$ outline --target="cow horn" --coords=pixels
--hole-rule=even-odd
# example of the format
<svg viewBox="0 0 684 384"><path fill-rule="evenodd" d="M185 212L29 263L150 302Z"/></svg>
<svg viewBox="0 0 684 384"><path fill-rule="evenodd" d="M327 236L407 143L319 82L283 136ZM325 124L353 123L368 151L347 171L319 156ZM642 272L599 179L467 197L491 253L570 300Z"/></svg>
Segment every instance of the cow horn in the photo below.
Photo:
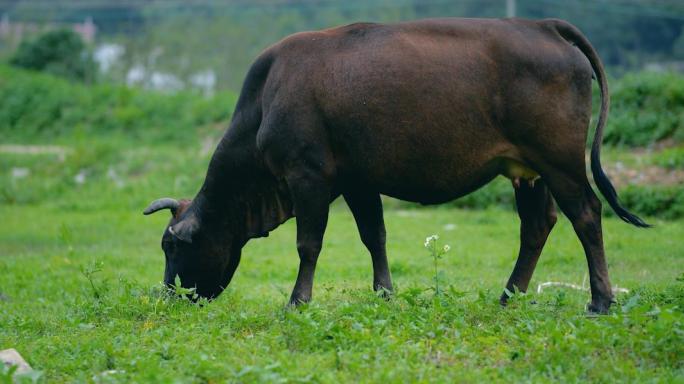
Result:
<svg viewBox="0 0 684 384"><path fill-rule="evenodd" d="M177 200L170 198L161 198L152 202L143 212L144 215L148 215L163 209L170 209L172 214L175 215L178 208L179 208L180 204Z"/></svg>

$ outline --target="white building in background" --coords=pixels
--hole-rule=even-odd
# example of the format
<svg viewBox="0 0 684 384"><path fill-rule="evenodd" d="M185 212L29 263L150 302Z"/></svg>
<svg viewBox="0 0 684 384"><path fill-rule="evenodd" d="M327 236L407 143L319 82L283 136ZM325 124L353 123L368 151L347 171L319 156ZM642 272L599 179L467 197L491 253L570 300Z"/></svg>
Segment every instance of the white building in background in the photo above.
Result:
<svg viewBox="0 0 684 384"><path fill-rule="evenodd" d="M214 92L217 81L217 77L215 71L208 69L203 71L192 74L189 78L189 82L192 87L200 90L206 96L212 96Z"/></svg>
<svg viewBox="0 0 684 384"><path fill-rule="evenodd" d="M129 86L135 86L157 91L168 92L174 92L183 89L185 85L184 82L172 74L158 71L151 71L147 69L142 65L138 64L133 66L127 71L126 78L126 84Z"/></svg>
<svg viewBox="0 0 684 384"><path fill-rule="evenodd" d="M185 82L177 76L167 72L150 70L141 64L137 64L130 68L126 73L126 84L131 87L141 87L147 89L164 92L175 92L184 89L192 89L200 91L204 96L208 97L213 96L217 82L217 76L214 70L209 69L191 74L188 78L187 82Z"/></svg>
<svg viewBox="0 0 684 384"><path fill-rule="evenodd" d="M107 73L118 63L125 53L125 47L119 44L111 43L103 43L96 47L93 53L93 57L97 64L101 73Z"/></svg>
<svg viewBox="0 0 684 384"><path fill-rule="evenodd" d="M139 64L135 65L128 70L126 74L126 84L129 86L142 86L145 80L146 76L146 72L145 67Z"/></svg>
<svg viewBox="0 0 684 384"><path fill-rule="evenodd" d="M184 88L184 84L182 80L181 80L173 74L156 71L150 72L149 78L147 84L147 88L160 91L167 92L172 92L181 90Z"/></svg>

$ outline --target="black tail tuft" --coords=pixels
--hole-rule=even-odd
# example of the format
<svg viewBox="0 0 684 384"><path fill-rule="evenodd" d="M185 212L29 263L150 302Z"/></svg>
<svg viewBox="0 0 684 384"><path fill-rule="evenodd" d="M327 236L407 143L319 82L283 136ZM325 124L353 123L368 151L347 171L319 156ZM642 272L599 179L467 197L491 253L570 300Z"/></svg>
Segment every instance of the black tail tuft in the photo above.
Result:
<svg viewBox="0 0 684 384"><path fill-rule="evenodd" d="M600 191L616 214L624 221L638 227L647 228L652 226L645 222L640 218L630 212L621 205L618 198L616 190L601 167L600 158L594 154L597 152L592 151L591 168L594 180L595 183Z"/></svg>

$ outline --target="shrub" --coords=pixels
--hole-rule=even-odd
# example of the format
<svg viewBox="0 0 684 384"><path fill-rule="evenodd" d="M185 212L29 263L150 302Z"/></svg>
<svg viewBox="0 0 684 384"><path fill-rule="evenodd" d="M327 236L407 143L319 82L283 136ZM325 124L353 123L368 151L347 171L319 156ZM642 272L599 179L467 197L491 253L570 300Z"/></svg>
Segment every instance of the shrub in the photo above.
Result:
<svg viewBox="0 0 684 384"><path fill-rule="evenodd" d="M89 86L71 83L56 77L0 66L0 132L6 140L22 141L40 139L48 139L71 134L117 134L135 138L145 138L151 141L163 141L192 138L199 126L223 122L230 117L235 101L235 94L228 92L219 93L209 100L193 92L181 92L169 95L118 86L101 84Z"/></svg>
<svg viewBox="0 0 684 384"><path fill-rule="evenodd" d="M91 82L95 74L95 64L80 36L73 31L64 29L48 32L40 36L35 40L22 42L14 56L10 60L11 64L22 68L45 72L73 80Z"/></svg>
<svg viewBox="0 0 684 384"><path fill-rule="evenodd" d="M654 155L652 162L655 165L668 169L672 170L677 169L684 169L684 147L675 147L671 148L668 148Z"/></svg>
<svg viewBox="0 0 684 384"><path fill-rule="evenodd" d="M664 139L684 140L684 76L671 73L652 73L645 72L631 74L611 83L611 110L604 137L604 143L616 145L637 146L645 146ZM595 97L595 103L599 100Z"/></svg>
<svg viewBox="0 0 684 384"><path fill-rule="evenodd" d="M623 204L630 210L641 215L653 216L662 219L675 219L684 217L684 189L680 186L630 186L620 190L620 197ZM609 208L604 211L608 211L612 214Z"/></svg>

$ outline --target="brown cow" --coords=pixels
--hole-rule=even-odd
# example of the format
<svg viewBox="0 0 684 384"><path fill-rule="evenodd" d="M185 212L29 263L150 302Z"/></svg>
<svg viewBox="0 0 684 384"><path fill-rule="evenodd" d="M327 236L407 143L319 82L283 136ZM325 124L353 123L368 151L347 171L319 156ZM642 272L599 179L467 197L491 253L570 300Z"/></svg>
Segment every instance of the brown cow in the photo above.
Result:
<svg viewBox="0 0 684 384"><path fill-rule="evenodd" d="M601 205L586 176L584 152L590 118L592 72L596 75L603 99L591 153L591 167L596 184L614 211L624 220L637 226L648 226L620 205L614 188L600 167L600 146L609 103L605 72L596 51L575 27L561 20L481 19L434 19L394 24L357 24L320 31L295 34L267 49L249 69L230 126L213 155L203 186L191 202L162 199L151 203L145 215L167 207L174 213L161 241L166 257L165 283L171 285L178 274L182 287L194 287L199 295L212 299L228 285L239 263L242 248L249 239L263 236L291 217L296 217L300 267L290 304L310 301L314 272L328 218L329 203L342 194L356 219L361 238L372 256L375 289L393 290L385 251L385 233L380 194L424 204L440 204L471 193L501 174L512 179L521 223L521 245L518 259L506 289L525 291L547 237L556 220L554 199L573 225L585 251L589 269L592 299L588 310L605 314L613 299L603 250L601 223Z"/></svg>

